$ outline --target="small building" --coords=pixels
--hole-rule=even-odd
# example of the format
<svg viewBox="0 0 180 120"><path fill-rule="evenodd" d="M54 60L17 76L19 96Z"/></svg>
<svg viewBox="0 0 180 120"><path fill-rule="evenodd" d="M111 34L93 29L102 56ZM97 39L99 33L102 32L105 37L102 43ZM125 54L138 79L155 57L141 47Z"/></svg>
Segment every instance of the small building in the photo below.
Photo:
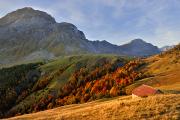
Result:
<svg viewBox="0 0 180 120"><path fill-rule="evenodd" d="M144 84L136 88L132 91L132 98L141 97L145 97L157 94L161 94L163 92L150 86L146 85L145 86Z"/></svg>

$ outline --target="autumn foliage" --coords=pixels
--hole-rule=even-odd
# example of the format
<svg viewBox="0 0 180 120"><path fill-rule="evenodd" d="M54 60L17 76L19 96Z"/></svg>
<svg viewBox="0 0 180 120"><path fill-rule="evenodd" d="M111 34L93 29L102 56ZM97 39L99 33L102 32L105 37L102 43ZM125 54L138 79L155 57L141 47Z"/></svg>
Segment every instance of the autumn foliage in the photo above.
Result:
<svg viewBox="0 0 180 120"><path fill-rule="evenodd" d="M91 71L88 70L88 68L82 68L74 73L75 74L72 74L68 82L60 89L60 93L58 97L54 97L53 99L46 99L37 104L36 111L38 110L42 110L43 108L38 106L43 106L46 104L47 107L44 108L51 108L56 106L60 106L69 104L82 103L86 102L105 97L113 97L126 94L124 88L128 85L132 84L135 80L139 79L143 76L142 75L137 69L142 64L138 61L131 61L122 67L118 67L112 68L112 64L106 64L102 67L98 67Z"/></svg>
<svg viewBox="0 0 180 120"><path fill-rule="evenodd" d="M133 83L137 80L143 77L143 74L138 70L141 65L143 64L142 62L138 60L128 62L121 62L123 61L117 59L116 61L112 62L104 60L100 62L96 65L93 67L88 68L86 64L82 67L80 67L70 74L68 81L65 82L58 90L48 89L47 88L49 84L60 76L71 66L71 64L67 66L57 69L48 73L44 73L40 78L37 82L37 80L31 85L31 89L25 90L21 91L21 94L17 95L17 92L10 92L12 93L11 97L17 98L18 103L23 100L21 99L26 99L27 96L34 92L34 93L38 93L40 91L47 89L47 94L42 95L32 103L30 103L30 105L22 108L20 107L16 109L12 109L8 115L8 116L12 116L27 113L35 112L48 109L51 109L55 107L60 106L72 104L83 103L98 99L111 97L115 97L120 95L124 95L126 94L125 89L125 87Z"/></svg>

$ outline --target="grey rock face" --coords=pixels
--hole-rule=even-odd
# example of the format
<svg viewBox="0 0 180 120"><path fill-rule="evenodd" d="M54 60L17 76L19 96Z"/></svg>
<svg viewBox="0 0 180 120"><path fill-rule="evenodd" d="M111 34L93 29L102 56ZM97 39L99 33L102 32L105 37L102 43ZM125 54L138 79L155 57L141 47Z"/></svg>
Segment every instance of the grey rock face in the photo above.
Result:
<svg viewBox="0 0 180 120"><path fill-rule="evenodd" d="M42 49L46 50L52 56L57 55L72 54L75 52L80 52L83 47L83 49L86 49L81 51L87 51L85 46L83 46L84 39L86 39L84 34L80 31L77 28L77 27L72 24L68 23L56 23L55 19L46 13L41 11L35 10L31 8L23 8L8 14L2 18L0 20L0 59L6 59L9 57L15 57L15 59L18 59L23 57L27 58L32 55L36 57L35 53L37 53ZM42 53L41 55L45 55L45 59L46 58L46 54Z"/></svg>
<svg viewBox="0 0 180 120"><path fill-rule="evenodd" d="M76 26L70 23L63 22L58 24L53 17L46 13L41 11L30 8L22 8L8 14L0 19L0 64L6 63L14 61L21 59L27 60L38 59L38 57L42 58L47 59L62 55L78 54L93 53L108 53L112 54L131 55L139 56L155 54L158 52L156 47L142 41L135 41L131 43L121 46L114 45L106 41L91 41L87 40L83 32L78 30ZM142 48L143 46L143 51L138 48Z"/></svg>

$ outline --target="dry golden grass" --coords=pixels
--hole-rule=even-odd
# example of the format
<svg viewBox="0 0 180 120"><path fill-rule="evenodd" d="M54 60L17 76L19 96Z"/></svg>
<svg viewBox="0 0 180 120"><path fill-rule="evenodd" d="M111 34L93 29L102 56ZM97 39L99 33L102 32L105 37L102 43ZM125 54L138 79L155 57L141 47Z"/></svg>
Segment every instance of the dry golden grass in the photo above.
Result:
<svg viewBox="0 0 180 120"><path fill-rule="evenodd" d="M162 57L158 55L156 56L151 57L145 60L145 61L150 64L145 68L145 72L146 71L154 75L154 78L158 80L160 85L166 85L173 84L177 82L180 82L180 51L179 54L167 54L167 55Z"/></svg>
<svg viewBox="0 0 180 120"><path fill-rule="evenodd" d="M168 85L156 87L159 89L165 90L169 90L180 91L180 82L176 82L178 83Z"/></svg>
<svg viewBox="0 0 180 120"><path fill-rule="evenodd" d="M144 59L145 62L149 64L144 68L141 70L153 76L152 77L146 78L135 82L135 84L133 84L127 87L126 88L127 93L130 94L133 89L141 85L142 84L146 84L162 90L164 91L168 91L170 93L180 93L180 51L174 51L176 52L169 53L165 53L162 55L157 55Z"/></svg>
<svg viewBox="0 0 180 120"><path fill-rule="evenodd" d="M147 120L147 119L160 120L170 120L168 119L179 120L180 118L180 95L178 94L170 94L166 95L160 95L152 96L145 98L141 98L133 99L129 96L115 98L111 100L105 101L96 101L88 103L77 105L70 105L57 108L40 112L31 114L24 115L16 117L11 118L8 120L138 120L142 119Z"/></svg>

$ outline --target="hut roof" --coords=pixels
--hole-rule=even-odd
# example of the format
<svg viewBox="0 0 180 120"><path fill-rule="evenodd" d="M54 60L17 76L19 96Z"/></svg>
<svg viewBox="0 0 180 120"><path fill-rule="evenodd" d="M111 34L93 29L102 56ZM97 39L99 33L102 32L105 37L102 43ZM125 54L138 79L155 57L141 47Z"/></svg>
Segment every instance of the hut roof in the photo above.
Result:
<svg viewBox="0 0 180 120"><path fill-rule="evenodd" d="M137 95L135 96L143 97L156 94L160 93L160 91L150 86L146 85L145 86L144 84L136 88L132 91L132 94Z"/></svg>

